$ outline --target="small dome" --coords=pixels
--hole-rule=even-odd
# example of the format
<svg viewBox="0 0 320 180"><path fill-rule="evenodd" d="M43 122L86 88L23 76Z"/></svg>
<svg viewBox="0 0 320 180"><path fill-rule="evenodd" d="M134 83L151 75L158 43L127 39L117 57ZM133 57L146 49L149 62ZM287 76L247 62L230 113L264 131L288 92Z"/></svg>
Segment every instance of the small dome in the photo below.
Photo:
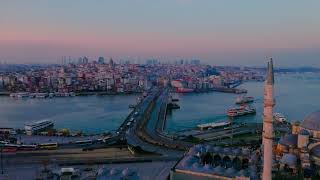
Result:
<svg viewBox="0 0 320 180"><path fill-rule="evenodd" d="M202 170L202 166L197 162L195 162L194 164L193 162L192 169L195 171L201 171Z"/></svg>
<svg viewBox="0 0 320 180"><path fill-rule="evenodd" d="M231 148L224 148L223 151L223 153L228 154L230 154L231 150Z"/></svg>
<svg viewBox="0 0 320 180"><path fill-rule="evenodd" d="M237 171L237 170L232 167L230 168L229 168L225 171L225 175L229 177L234 177L236 175Z"/></svg>
<svg viewBox="0 0 320 180"><path fill-rule="evenodd" d="M204 170L207 172L213 172L213 167L211 165L207 164L204 166Z"/></svg>
<svg viewBox="0 0 320 180"><path fill-rule="evenodd" d="M245 155L249 155L250 154L250 150L246 148L244 149L242 149L242 154Z"/></svg>
<svg viewBox="0 0 320 180"><path fill-rule="evenodd" d="M213 152L213 146L209 145L207 145L206 148L206 152Z"/></svg>
<svg viewBox="0 0 320 180"><path fill-rule="evenodd" d="M232 153L235 155L240 155L241 153L241 149L237 148L236 148L232 150Z"/></svg>
<svg viewBox="0 0 320 180"><path fill-rule="evenodd" d="M320 158L320 145L319 145L315 146L315 147L311 149L311 155L315 156L319 158Z"/></svg>
<svg viewBox="0 0 320 180"><path fill-rule="evenodd" d="M286 164L290 167L296 167L297 163L297 157L295 155L291 154L284 154L280 161L282 164Z"/></svg>
<svg viewBox="0 0 320 180"><path fill-rule="evenodd" d="M291 134L284 136L280 138L279 143L279 144L289 146L296 146L297 144L297 135L295 134Z"/></svg>
<svg viewBox="0 0 320 180"><path fill-rule="evenodd" d="M108 170L104 165L102 168L99 168L97 174L100 176L107 174L108 174L109 171Z"/></svg>
<svg viewBox="0 0 320 180"><path fill-rule="evenodd" d="M220 153L222 150L223 149L219 146L215 146L213 149L215 153Z"/></svg>
<svg viewBox="0 0 320 180"><path fill-rule="evenodd" d="M112 175L116 175L120 172L116 169L114 168L110 170L110 175L114 176Z"/></svg>
<svg viewBox="0 0 320 180"><path fill-rule="evenodd" d="M314 112L307 116L302 123L301 126L302 127L309 130L315 130L320 131L320 111L315 111L317 112Z"/></svg>
<svg viewBox="0 0 320 180"><path fill-rule="evenodd" d="M247 170L244 169L240 170L237 174L238 176L242 176L247 177L249 176L249 172Z"/></svg>
<svg viewBox="0 0 320 180"><path fill-rule="evenodd" d="M218 165L215 169L214 167L214 173L219 175L223 175L225 170L223 167L219 166Z"/></svg>
<svg viewBox="0 0 320 180"><path fill-rule="evenodd" d="M307 130L303 129L301 129L299 133L301 135L310 135L310 134Z"/></svg>

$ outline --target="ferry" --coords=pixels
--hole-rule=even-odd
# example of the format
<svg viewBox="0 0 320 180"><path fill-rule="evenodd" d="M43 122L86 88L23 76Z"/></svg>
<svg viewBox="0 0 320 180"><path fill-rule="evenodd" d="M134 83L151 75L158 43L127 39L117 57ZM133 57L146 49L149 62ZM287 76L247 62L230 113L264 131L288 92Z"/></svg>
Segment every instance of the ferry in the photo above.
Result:
<svg viewBox="0 0 320 180"><path fill-rule="evenodd" d="M203 130L211 128L211 129L225 127L230 125L232 123L229 121L226 121L222 122L213 122L204 124L200 124L196 126L201 130Z"/></svg>
<svg viewBox="0 0 320 180"><path fill-rule="evenodd" d="M58 148L58 143L46 143L42 144L39 144L37 147L40 149L49 150L53 150Z"/></svg>
<svg viewBox="0 0 320 180"><path fill-rule="evenodd" d="M29 97L29 93L25 92L20 92L18 93L12 93L11 92L10 97L19 98L24 98Z"/></svg>
<svg viewBox="0 0 320 180"><path fill-rule="evenodd" d="M288 121L287 120L284 115L283 115L280 113L274 113L273 116L274 120L280 123L284 123Z"/></svg>
<svg viewBox="0 0 320 180"><path fill-rule="evenodd" d="M180 88L176 88L176 92L179 93L189 93L194 92L194 89L189 88L185 88L179 87Z"/></svg>
<svg viewBox="0 0 320 180"><path fill-rule="evenodd" d="M20 145L18 148L19 151L32 151L37 149L37 146L35 145Z"/></svg>
<svg viewBox="0 0 320 180"><path fill-rule="evenodd" d="M35 97L38 98L45 98L49 95L46 93L36 93Z"/></svg>
<svg viewBox="0 0 320 180"><path fill-rule="evenodd" d="M235 117L247 115L254 114L256 113L256 109L251 107L242 105L243 106L241 106L238 108L233 108L228 110L227 112L227 116L231 117Z"/></svg>
<svg viewBox="0 0 320 180"><path fill-rule="evenodd" d="M254 102L254 97L250 96L240 96L236 98L236 104L242 104Z"/></svg>
<svg viewBox="0 0 320 180"><path fill-rule="evenodd" d="M2 152L7 153L5 152L10 153L15 153L18 149L19 145L13 144L4 144L3 149L2 147Z"/></svg>
<svg viewBox="0 0 320 180"><path fill-rule="evenodd" d="M25 125L25 130L27 135L31 135L35 133L39 132L53 126L55 124L52 121L48 120L43 120L39 121Z"/></svg>

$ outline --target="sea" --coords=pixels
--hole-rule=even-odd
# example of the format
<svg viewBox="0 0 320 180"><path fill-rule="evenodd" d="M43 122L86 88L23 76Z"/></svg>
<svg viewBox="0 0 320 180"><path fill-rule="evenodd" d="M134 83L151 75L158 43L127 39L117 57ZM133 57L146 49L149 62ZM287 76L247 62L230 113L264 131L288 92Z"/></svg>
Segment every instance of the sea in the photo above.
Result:
<svg viewBox="0 0 320 180"><path fill-rule="evenodd" d="M67 128L73 131L82 131L88 133L98 133L116 130L124 120L131 110L127 105L136 103L138 95L113 95L97 96L83 96L46 99L18 99L2 96L0 98L0 127L23 128L26 123L47 119L54 121L56 129ZM174 94L179 100L180 109L172 110L167 116L166 131L170 133L193 128L198 124L229 120L226 114L228 108L236 107L235 100L238 95L218 92L209 92L206 93ZM279 112L286 116L289 121L301 121L309 114L320 109L320 74L314 73L305 73L301 74L276 74L275 81L275 99L276 101L275 112ZM263 102L263 82L246 82L238 88L243 88L248 90L248 96L254 96L256 101L251 105L257 109L257 114L233 119L233 121L238 122L257 123L262 122Z"/></svg>

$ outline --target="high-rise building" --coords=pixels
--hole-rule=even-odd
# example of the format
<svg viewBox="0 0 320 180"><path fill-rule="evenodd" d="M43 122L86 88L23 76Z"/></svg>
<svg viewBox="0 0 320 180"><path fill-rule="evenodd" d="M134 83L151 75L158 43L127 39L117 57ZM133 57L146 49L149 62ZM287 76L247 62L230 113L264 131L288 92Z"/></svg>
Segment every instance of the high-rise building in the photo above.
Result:
<svg viewBox="0 0 320 180"><path fill-rule="evenodd" d="M273 125L273 108L275 104L273 92L274 90L274 79L273 64L272 57L268 63L267 74L267 75L264 87L264 103L263 124L263 171L262 180L271 180L272 178L273 153L273 140L274 136Z"/></svg>
<svg viewBox="0 0 320 180"><path fill-rule="evenodd" d="M98 60L99 65L100 64L104 64L104 60L105 62L104 57L99 57Z"/></svg>
<svg viewBox="0 0 320 180"><path fill-rule="evenodd" d="M83 58L83 64L88 64L89 60L85 55Z"/></svg>

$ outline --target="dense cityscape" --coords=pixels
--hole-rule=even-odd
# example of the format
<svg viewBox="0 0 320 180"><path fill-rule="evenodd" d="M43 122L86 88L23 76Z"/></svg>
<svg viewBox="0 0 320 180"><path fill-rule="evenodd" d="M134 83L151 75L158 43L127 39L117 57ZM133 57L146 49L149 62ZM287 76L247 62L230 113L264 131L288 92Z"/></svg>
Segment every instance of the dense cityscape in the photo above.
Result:
<svg viewBox="0 0 320 180"><path fill-rule="evenodd" d="M148 61L147 64L131 64L128 62L121 64L114 62L112 58L106 64L102 56L96 61L89 62L88 57L80 58L79 63L71 63L64 65L48 65L44 67L35 67L30 70L20 70L0 73L0 87L3 91L14 92L45 93L66 93L73 92L85 94L91 92L120 93L138 93L149 88L155 84L162 84L176 80L181 82L181 88L188 88L197 91L203 91L221 87L228 87L243 81L256 80L263 80L263 68L258 69L252 68L245 69L222 67L213 67L209 65L200 64L200 60L191 60L190 63L182 61L171 64L161 64L156 60Z"/></svg>

